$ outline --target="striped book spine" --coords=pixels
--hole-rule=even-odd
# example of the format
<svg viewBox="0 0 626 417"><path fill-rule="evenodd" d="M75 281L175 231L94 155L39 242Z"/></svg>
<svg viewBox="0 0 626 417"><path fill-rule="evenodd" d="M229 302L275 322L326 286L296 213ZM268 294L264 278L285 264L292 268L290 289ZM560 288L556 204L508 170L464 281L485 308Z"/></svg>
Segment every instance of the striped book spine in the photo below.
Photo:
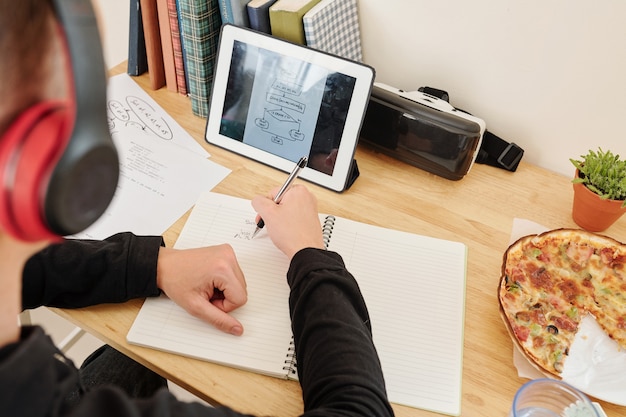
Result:
<svg viewBox="0 0 626 417"><path fill-rule="evenodd" d="M205 118L208 116L209 97L214 75L214 68L221 25L221 19L218 0L179 0L179 11L181 38L182 44L185 54L185 69L188 82L187 86L192 106L192 110L195 115Z"/></svg>
<svg viewBox="0 0 626 417"><path fill-rule="evenodd" d="M162 54L165 74L166 87L169 91L176 92L178 91L176 79L176 74L170 25L169 12L167 0L157 0L157 8L159 28L161 39Z"/></svg>
<svg viewBox="0 0 626 417"><path fill-rule="evenodd" d="M177 0L167 0L168 12L173 50L176 77L176 81L178 92L184 95L187 95L187 88L186 84L184 64L181 41L177 5Z"/></svg>

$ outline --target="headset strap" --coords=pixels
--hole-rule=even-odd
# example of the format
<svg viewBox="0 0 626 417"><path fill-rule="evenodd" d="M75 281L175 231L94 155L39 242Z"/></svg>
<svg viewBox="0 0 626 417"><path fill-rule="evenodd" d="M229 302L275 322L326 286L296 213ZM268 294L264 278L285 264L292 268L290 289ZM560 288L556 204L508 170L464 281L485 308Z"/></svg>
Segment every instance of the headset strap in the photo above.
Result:
<svg viewBox="0 0 626 417"><path fill-rule="evenodd" d="M485 131L479 152L475 162L501 168L512 172L516 171L524 153L523 149L513 142L508 142L489 131Z"/></svg>
<svg viewBox="0 0 626 417"><path fill-rule="evenodd" d="M515 143L507 141L487 130L483 134L481 146L475 161L477 163L485 164L514 172L517 168L524 154L524 150ZM449 94L444 90L428 87L420 87L418 91L428 94L449 102ZM466 113L471 114L461 109L456 109Z"/></svg>

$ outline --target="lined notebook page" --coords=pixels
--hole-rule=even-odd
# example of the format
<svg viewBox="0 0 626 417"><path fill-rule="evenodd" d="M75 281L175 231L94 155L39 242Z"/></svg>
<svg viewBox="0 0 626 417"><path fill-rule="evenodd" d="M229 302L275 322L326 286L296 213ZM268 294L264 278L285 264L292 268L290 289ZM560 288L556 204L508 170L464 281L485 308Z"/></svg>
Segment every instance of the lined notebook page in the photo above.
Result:
<svg viewBox="0 0 626 417"><path fill-rule="evenodd" d="M341 253L348 269L358 282L369 310L372 325L373 339L380 357L390 401L452 415L460 415L465 291L466 248L464 244L366 225L343 218L336 218L328 249Z"/></svg>
<svg viewBox="0 0 626 417"><path fill-rule="evenodd" d="M390 401L396 403L452 415L460 415L466 259L466 246L460 243L426 237L363 224L343 218L335 218L328 248L341 254L347 267L358 282L370 312L374 342L380 357ZM289 289L285 279L288 266L286 257L274 247L266 233L261 233L251 241L255 214L249 201L214 193L204 193L197 202L176 244L175 248L188 248L227 242L233 245L248 284L248 304L232 313L244 324L244 335L240 337L226 335L195 319L164 297L146 300L128 335L129 342L278 376L286 374L282 369L291 337L288 303Z"/></svg>
<svg viewBox="0 0 626 417"><path fill-rule="evenodd" d="M146 300L127 336L127 342L276 376L287 377L287 371L283 369L292 337L288 304L289 288L286 281L287 259L271 242L267 234L262 233L250 241L251 235L255 228L254 218L256 214L248 201L212 193L205 193L196 204L174 247L179 249L228 243L233 246L247 283L248 303L231 313L243 324L244 332L242 336L233 336L217 330L210 325L193 317L164 296Z"/></svg>

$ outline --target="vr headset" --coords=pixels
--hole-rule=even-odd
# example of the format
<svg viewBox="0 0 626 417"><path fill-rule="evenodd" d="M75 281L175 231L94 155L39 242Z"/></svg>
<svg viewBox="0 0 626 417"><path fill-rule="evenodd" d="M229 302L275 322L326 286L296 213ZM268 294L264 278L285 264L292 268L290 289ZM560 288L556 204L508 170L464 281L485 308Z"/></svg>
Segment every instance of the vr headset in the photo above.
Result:
<svg viewBox="0 0 626 417"><path fill-rule="evenodd" d="M406 92L382 83L374 83L370 99L360 134L360 141L370 145L380 152L442 177L452 180L460 180L468 173L474 162L487 164L511 171L515 171L523 155L523 149L513 143L509 143L486 130L486 124L483 120L453 106L448 102L449 96L445 91L427 87L423 87L416 91Z"/></svg>

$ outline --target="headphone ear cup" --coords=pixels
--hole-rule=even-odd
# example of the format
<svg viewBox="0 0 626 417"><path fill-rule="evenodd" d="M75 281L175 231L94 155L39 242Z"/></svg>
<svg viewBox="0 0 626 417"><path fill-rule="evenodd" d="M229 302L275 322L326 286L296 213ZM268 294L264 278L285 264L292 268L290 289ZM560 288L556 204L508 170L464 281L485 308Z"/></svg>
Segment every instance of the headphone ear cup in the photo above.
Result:
<svg viewBox="0 0 626 417"><path fill-rule="evenodd" d="M18 239L29 241L59 238L50 229L45 219L44 203L51 172L67 145L72 118L69 106L64 101L45 101L31 107L19 115L6 132L0 143L0 225Z"/></svg>

